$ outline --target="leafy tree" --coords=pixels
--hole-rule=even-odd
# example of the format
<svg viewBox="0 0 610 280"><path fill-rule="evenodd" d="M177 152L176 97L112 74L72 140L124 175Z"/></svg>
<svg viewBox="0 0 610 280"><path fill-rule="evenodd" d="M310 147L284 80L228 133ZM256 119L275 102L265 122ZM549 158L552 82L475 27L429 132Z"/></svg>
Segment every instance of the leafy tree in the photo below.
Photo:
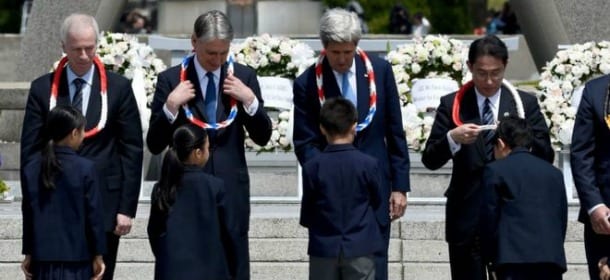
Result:
<svg viewBox="0 0 610 280"><path fill-rule="evenodd" d="M0 33L20 33L21 17L21 7L22 1L16 0L4 0L0 2Z"/></svg>
<svg viewBox="0 0 610 280"><path fill-rule="evenodd" d="M382 34L389 33L389 16L392 8L395 4L399 3L406 7L411 17L417 12L421 12L432 23L432 33L451 34L462 34L471 33L472 25L468 10L468 0L358 0L365 12L364 17L369 27L370 33L375 33ZM322 0L326 7L346 7L350 0Z"/></svg>

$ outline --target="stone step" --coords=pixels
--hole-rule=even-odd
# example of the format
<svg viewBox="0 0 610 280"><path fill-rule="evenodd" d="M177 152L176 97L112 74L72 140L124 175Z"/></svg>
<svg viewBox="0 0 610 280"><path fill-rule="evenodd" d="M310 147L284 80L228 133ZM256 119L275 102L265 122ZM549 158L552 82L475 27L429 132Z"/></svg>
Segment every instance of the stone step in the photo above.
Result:
<svg viewBox="0 0 610 280"><path fill-rule="evenodd" d="M307 279L307 231L298 224L299 204L252 204L250 239L250 248L252 272L252 279ZM393 223L389 253L390 279L449 279L449 271L447 246L444 240L444 206L421 203L410 203L405 217ZM150 251L145 229L150 205L141 202L132 232L121 241L118 259L117 279L152 279L154 259ZM18 202L0 204L0 275L0 279L17 279L22 277L19 268L21 245L21 229L20 206ZM586 279L586 262L582 237L582 225L574 220L578 209L576 205L570 205L569 222L565 246L568 262L568 272L564 279Z"/></svg>

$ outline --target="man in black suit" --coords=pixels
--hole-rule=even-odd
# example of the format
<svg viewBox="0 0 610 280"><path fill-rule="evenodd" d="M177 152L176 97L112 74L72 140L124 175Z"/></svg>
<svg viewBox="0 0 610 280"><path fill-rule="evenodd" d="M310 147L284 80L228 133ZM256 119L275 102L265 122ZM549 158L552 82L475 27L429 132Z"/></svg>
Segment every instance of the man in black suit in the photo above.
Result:
<svg viewBox="0 0 610 280"><path fill-rule="evenodd" d="M489 163L484 169L482 181L483 202L481 212L481 246L484 258L499 279L523 280L528 279L562 279L562 275L566 270L566 259L564 249L564 243L567 226L567 201L565 187L562 173L550 163L532 155L529 151L533 138L531 129L525 120L517 117L505 117L498 125L496 132L497 141L494 150L496 161Z"/></svg>
<svg viewBox="0 0 610 280"><path fill-rule="evenodd" d="M186 70L179 65L168 69L159 75L152 105L152 112L147 139L148 147L153 154L161 153L170 143L173 132L177 127L190 121L183 105L191 112L195 123L207 123L215 128L217 123L234 118L231 124L223 128L210 130L210 158L205 167L205 171L224 180L229 208L228 217L235 219L240 235L238 240L234 240L236 247L233 253L236 264L229 264L232 276L238 279L249 279L248 235L250 208L250 192L249 179L244 150L245 129L256 144L264 146L271 137L271 122L263 107L263 102L256 74L253 69L227 60L230 44L233 37L233 29L227 17L222 12L214 10L200 15L195 22L191 40L195 54L185 62ZM231 114L232 102L236 102L237 114Z"/></svg>
<svg viewBox="0 0 610 280"><path fill-rule="evenodd" d="M599 272L598 261L603 257L607 256L610 251L610 223L608 219L610 212L608 206L610 202L610 147L609 143L610 139L609 119L608 90L610 82L610 76L605 75L586 83L575 119L570 155L572 172L580 203L580 210L578 220L584 224L585 248L589 270L590 279L599 279Z"/></svg>
<svg viewBox="0 0 610 280"><path fill-rule="evenodd" d="M294 115L294 135L295 153L301 165L305 165L310 160L325 149L328 144L319 127L320 103L319 92L323 91L324 98L342 97L349 99L357 107L359 127L369 124L357 133L353 145L359 150L377 159L380 167L382 196L380 209L387 214L384 221L380 222L384 244L383 249L375 253L376 271L376 279L388 279L388 251L390 235L390 218L394 220L402 217L407 206L406 192L410 191L409 170L409 155L402 123L399 98L393 73L390 64L386 61L372 55L368 56L362 50L356 51L361 35L359 18L354 14L342 9L331 9L324 14L320 21L320 38L325 49L326 55L321 64L310 67L295 80L293 89L295 110ZM367 117L371 110L371 83L375 85L375 110L371 119ZM366 57L369 59L371 69L367 69ZM318 69L323 77L316 77ZM319 86L316 81L323 81Z"/></svg>
<svg viewBox="0 0 610 280"><path fill-rule="evenodd" d="M504 86L502 82L508 59L508 52L504 42L492 35L475 40L470 47L468 57L468 66L473 76L473 80L465 85L458 91L442 97L436 114L434 123L422 157L423 164L428 168L434 170L440 168L451 159L453 163L452 178L445 194L447 198L446 209L446 239L449 244L449 252L452 279L487 279L486 270L480 255L479 238L477 231L479 218L481 195L480 181L483 169L487 163L493 161L493 143L489 140L491 135L480 125L493 123L508 115L518 115L526 119L533 128L534 140L531 153L552 163L555 154L551 148L548 129L536 99L533 95Z"/></svg>
<svg viewBox="0 0 610 280"><path fill-rule="evenodd" d="M125 235L130 231L136 212L141 182L143 138L137 105L129 80L117 74L105 71L100 61L95 57L99 31L95 18L82 14L72 14L65 19L60 30L62 47L67 59L67 67L57 69L55 73L45 74L32 82L26 106L21 139L21 167L23 168L34 155L40 152L45 143L41 140L46 138L43 128L50 107L56 105L72 105L83 112L87 120L87 137L78 153L95 162L101 181L100 187L104 206L105 229L107 233L107 254L103 256L107 267L103 278L112 280L120 236ZM103 88L108 88L104 95Z"/></svg>

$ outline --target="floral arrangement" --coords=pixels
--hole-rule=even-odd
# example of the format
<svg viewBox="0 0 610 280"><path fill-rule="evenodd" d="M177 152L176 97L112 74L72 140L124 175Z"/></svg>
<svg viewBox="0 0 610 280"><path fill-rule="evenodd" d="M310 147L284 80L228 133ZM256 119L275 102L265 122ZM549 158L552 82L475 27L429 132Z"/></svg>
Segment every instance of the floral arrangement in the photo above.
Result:
<svg viewBox="0 0 610 280"><path fill-rule="evenodd" d="M242 43L238 44L232 45L232 52L234 53L236 62L249 66L255 69L259 76L272 76L283 77L293 79L314 63L314 52L308 45L297 40L293 40L287 37L278 36L274 37L266 33L259 36L254 36L246 38Z"/></svg>
<svg viewBox="0 0 610 280"><path fill-rule="evenodd" d="M2 200L6 198L9 190L11 190L10 189L6 183L1 179L0 180L0 200ZM0 167L2 164L2 158L0 154Z"/></svg>
<svg viewBox="0 0 610 280"><path fill-rule="evenodd" d="M256 151L257 153L264 152L269 152L282 151L287 152L292 150L292 137L291 132L292 128L291 117L291 111L282 111L278 113L277 118L271 117L272 125L272 132L269 142L264 146L260 146L255 143L247 136L245 140L245 145L248 150L252 151Z"/></svg>
<svg viewBox="0 0 610 280"><path fill-rule="evenodd" d="M235 57L236 62L249 66L256 70L258 76L270 76L281 77L291 79L295 78L315 62L314 52L312 48L302 42L285 37L262 34L263 35L248 37L241 43L232 45L231 50ZM258 146L249 138L244 139L247 150L259 152L291 151L292 147L291 122L292 112L284 109L277 110L271 107L272 135L266 146ZM285 94L292 95L292 91Z"/></svg>
<svg viewBox="0 0 610 280"><path fill-rule="evenodd" d="M415 80L419 79L440 77L452 79L461 85L467 77L463 74L468 70L464 67L465 47L461 41L442 36L429 35L423 38L415 38L413 43L400 46L395 50L389 52L386 58L391 64L402 103L403 123L409 147L416 151L421 151L429 135L433 121L433 117L423 112L423 108L416 108L412 101L411 88Z"/></svg>
<svg viewBox="0 0 610 280"><path fill-rule="evenodd" d="M570 145L576 112L576 105L580 99L580 93L586 81L598 75L610 73L610 42L604 41L598 43L592 42L573 45L567 49L558 51L553 59L544 66L538 85L540 105L550 129L551 141L556 148L561 148Z"/></svg>
<svg viewBox="0 0 610 280"><path fill-rule="evenodd" d="M99 41L97 52L106 69L125 76L128 80L133 80L137 68L144 72L144 89L150 102L154 93L158 74L167 68L162 60L158 58L151 47L146 44L138 42L138 38L128 34L104 32Z"/></svg>

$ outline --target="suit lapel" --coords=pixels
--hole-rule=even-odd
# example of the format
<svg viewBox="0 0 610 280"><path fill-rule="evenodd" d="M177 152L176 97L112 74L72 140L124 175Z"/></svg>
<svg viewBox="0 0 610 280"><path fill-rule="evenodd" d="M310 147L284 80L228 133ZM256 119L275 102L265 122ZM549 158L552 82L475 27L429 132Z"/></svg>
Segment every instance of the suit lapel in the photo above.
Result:
<svg viewBox="0 0 610 280"><path fill-rule="evenodd" d="M60 79L60 85L56 104L59 105L71 106L70 94L69 89L69 82L67 76L67 68L64 68L63 72L62 70L62 75ZM52 80L54 75L50 75ZM50 95L50 90L49 93ZM47 108L48 110L48 105Z"/></svg>
<svg viewBox="0 0 610 280"><path fill-rule="evenodd" d="M100 93L101 89L99 72L96 67L93 75L92 84L89 96L89 100L87 109L86 114L87 126L86 124L87 130L92 128L97 125L100 119L101 109L101 95Z"/></svg>
<svg viewBox="0 0 610 280"><path fill-rule="evenodd" d="M357 98L357 105L358 117L359 123L364 121L368 113L369 107L369 100L370 92L368 80L368 76L365 76L366 72L364 63L361 58L357 55L355 59L356 69L355 78L357 86L356 92ZM379 93L379 90L376 91Z"/></svg>
<svg viewBox="0 0 610 280"><path fill-rule="evenodd" d="M501 88L500 102L498 108L498 114L497 119L498 121L505 117L510 115L515 116L517 116L515 101L512 95L509 90L504 87Z"/></svg>
<svg viewBox="0 0 610 280"><path fill-rule="evenodd" d="M194 61L197 58L193 58L189 65L187 69L187 79L192 83L195 90L195 97L188 102L189 107L193 112L197 118L204 120L206 119L205 108L205 104L203 98L203 93L201 87L200 81L195 68Z"/></svg>
<svg viewBox="0 0 610 280"><path fill-rule="evenodd" d="M474 87L467 92L466 92L460 105L460 116L462 119L463 123L470 123L481 124L481 119L478 106L476 93L475 93ZM482 135L480 135L477 139L474 144L478 153L483 161L486 157L484 143Z"/></svg>
<svg viewBox="0 0 610 280"><path fill-rule="evenodd" d="M339 87L333 71L327 59L324 59L323 66L323 87L324 91L325 99L336 97L341 97L341 91Z"/></svg>

